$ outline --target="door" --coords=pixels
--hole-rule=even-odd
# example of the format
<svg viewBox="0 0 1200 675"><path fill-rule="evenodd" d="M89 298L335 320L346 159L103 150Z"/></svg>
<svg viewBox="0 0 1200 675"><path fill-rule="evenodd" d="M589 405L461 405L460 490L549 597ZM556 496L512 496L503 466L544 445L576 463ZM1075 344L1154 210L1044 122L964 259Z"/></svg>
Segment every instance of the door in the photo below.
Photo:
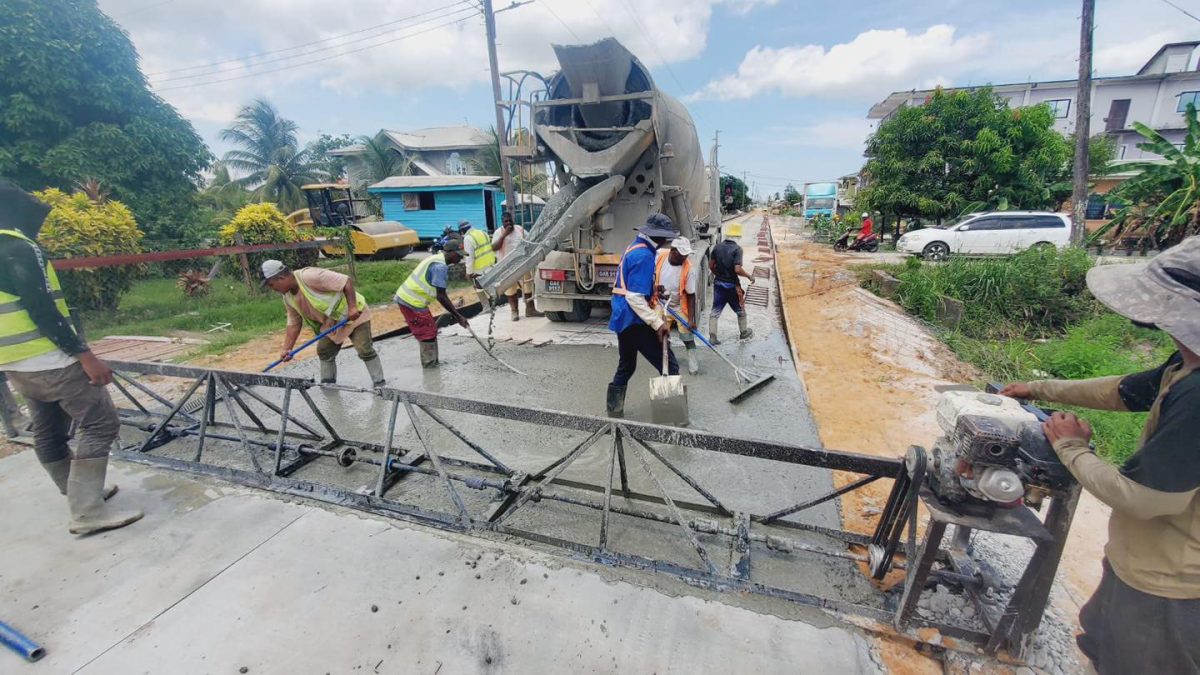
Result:
<svg viewBox="0 0 1200 675"><path fill-rule="evenodd" d="M1027 229L1023 230L1021 240L1022 250L1042 243L1049 243L1061 247L1068 243L1070 238L1070 231L1064 219L1056 215L1047 214L1029 217L1029 225Z"/></svg>
<svg viewBox="0 0 1200 675"><path fill-rule="evenodd" d="M1119 131L1124 129L1126 124L1131 101L1130 99L1116 99L1111 102L1109 112L1107 117L1105 131L1110 132Z"/></svg>
<svg viewBox="0 0 1200 675"><path fill-rule="evenodd" d="M968 222L958 227L955 232L954 252L965 255L991 255L996 253L999 249L1004 224L1002 218L997 216L984 216Z"/></svg>
<svg viewBox="0 0 1200 675"><path fill-rule="evenodd" d="M497 224L495 221L496 216L494 204L494 193L490 190L485 189L483 192L486 230L490 236L495 231Z"/></svg>

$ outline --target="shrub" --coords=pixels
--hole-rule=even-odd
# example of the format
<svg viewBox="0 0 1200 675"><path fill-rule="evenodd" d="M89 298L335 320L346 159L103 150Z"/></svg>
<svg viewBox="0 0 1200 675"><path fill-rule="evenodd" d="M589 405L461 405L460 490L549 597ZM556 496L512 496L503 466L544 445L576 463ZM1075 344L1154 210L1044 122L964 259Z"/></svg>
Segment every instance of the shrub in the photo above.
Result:
<svg viewBox="0 0 1200 675"><path fill-rule="evenodd" d="M92 201L83 193L68 194L53 188L34 194L52 208L37 239L50 258L70 258L140 252L143 234L130 210L118 201ZM134 264L95 269L65 271L60 276L65 296L71 308L83 310L115 310L123 294L128 291L140 271Z"/></svg>
<svg viewBox="0 0 1200 675"><path fill-rule="evenodd" d="M233 219L221 229L219 235L221 244L227 246L237 245L236 235L240 233L245 244L278 244L312 240L311 234L297 230L286 223L285 216L273 203L258 203L245 206L238 210ZM315 264L318 256L316 249L300 249L295 250L263 252L249 255L251 266L256 270L266 259L278 259L290 268L295 269Z"/></svg>

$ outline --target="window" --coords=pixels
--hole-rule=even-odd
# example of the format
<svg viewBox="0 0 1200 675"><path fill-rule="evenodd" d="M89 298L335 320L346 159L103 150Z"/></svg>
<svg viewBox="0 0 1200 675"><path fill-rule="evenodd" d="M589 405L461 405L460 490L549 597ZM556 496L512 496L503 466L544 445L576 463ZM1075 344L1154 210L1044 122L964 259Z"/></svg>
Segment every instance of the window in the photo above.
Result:
<svg viewBox="0 0 1200 675"><path fill-rule="evenodd" d="M405 211L432 210L436 209L434 192L408 192L402 194Z"/></svg>
<svg viewBox="0 0 1200 675"><path fill-rule="evenodd" d="M1055 100L1048 100L1044 102L1050 107L1052 113L1056 119L1062 119L1067 118L1070 109L1071 99L1059 99Z"/></svg>
<svg viewBox="0 0 1200 675"><path fill-rule="evenodd" d="M1067 227L1065 223L1060 217L1049 215L1042 216L1033 216L1025 227L1037 229L1059 229ZM1089 209L1090 207L1090 198L1089 200Z"/></svg>
<svg viewBox="0 0 1200 675"><path fill-rule="evenodd" d="M1187 106L1190 103L1194 104L1200 107L1200 91L1186 91L1188 92L1183 92L1178 96L1177 109L1176 111L1181 113L1186 112Z"/></svg>
<svg viewBox="0 0 1200 675"><path fill-rule="evenodd" d="M968 222L965 228L968 231L982 231L999 230L1004 229L1004 219L997 217L981 218Z"/></svg>

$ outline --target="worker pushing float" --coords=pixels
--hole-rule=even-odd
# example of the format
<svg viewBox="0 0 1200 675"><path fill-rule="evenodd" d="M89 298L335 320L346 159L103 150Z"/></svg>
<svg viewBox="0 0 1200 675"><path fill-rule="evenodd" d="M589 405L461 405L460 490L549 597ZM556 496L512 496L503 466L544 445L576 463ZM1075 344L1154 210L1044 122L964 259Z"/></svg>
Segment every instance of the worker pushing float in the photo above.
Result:
<svg viewBox="0 0 1200 675"><path fill-rule="evenodd" d="M336 382L337 374L336 358L345 339L349 337L368 372L375 387L385 386L386 382L381 362L374 348L370 325L371 313L364 297L355 290L353 281L349 276L330 270L314 267L291 270L279 260L267 260L262 263L263 285L282 295L287 312L287 329L280 357L281 362L290 360L303 324L307 324L317 335L345 319L347 324L318 341L317 350L320 364L319 383L332 384Z"/></svg>
<svg viewBox="0 0 1200 675"><path fill-rule="evenodd" d="M438 329L437 323L429 308L435 298L461 326L468 327L467 320L454 305L447 292L449 274L448 265L456 264L462 260L462 242L456 238L451 238L444 243L441 251L422 260L396 291L394 300L402 313L413 336L419 343L421 365L426 368L437 366L439 362L437 337Z"/></svg>
<svg viewBox="0 0 1200 675"><path fill-rule="evenodd" d="M619 359L617 370L607 389L606 404L608 416L623 417L625 396L628 382L636 370L638 353L642 354L663 375L678 375L678 365L674 355L668 348L668 372L662 373L662 341L669 339L670 327L654 308L656 290L655 283L656 251L670 241L679 237L679 232L668 216L653 213L624 252L619 263L611 301L612 311L608 328L617 334Z"/></svg>

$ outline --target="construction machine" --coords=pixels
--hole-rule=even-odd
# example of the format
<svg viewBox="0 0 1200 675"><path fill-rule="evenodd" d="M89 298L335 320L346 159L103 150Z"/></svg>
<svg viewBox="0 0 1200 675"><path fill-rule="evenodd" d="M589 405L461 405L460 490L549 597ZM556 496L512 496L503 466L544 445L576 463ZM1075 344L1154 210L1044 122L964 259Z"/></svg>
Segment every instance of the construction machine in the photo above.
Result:
<svg viewBox="0 0 1200 675"><path fill-rule="evenodd" d="M307 200L307 207L293 212L287 216L287 222L295 228L337 228L348 227L355 258L388 259L403 259L419 242L419 236L415 231L393 221L383 221L368 212L366 200L354 197L348 183L321 183L301 186ZM327 256L340 256L345 254L344 247L332 242L321 249Z"/></svg>
<svg viewBox="0 0 1200 675"><path fill-rule="evenodd" d="M516 251L506 257L479 280L484 291L495 297L534 268L536 306L552 321L582 321L589 317L594 306L608 304L621 255L649 214L666 213L695 247L694 262L702 277L697 289L703 306L708 282L707 252L721 238L715 146L706 168L695 126L684 105L655 86L648 69L617 40L609 38L589 45L554 45L561 71L546 80L545 94L526 103L530 110L532 143L503 147L504 155L531 164L553 164L558 187Z"/></svg>

